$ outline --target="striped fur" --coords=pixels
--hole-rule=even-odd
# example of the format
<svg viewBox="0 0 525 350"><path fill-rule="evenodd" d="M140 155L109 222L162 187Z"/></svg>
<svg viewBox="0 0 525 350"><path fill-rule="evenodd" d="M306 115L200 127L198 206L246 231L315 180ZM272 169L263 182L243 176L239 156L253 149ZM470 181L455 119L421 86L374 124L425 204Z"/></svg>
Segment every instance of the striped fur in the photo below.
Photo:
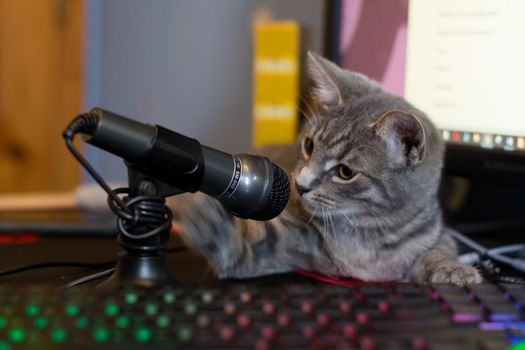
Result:
<svg viewBox="0 0 525 350"><path fill-rule="evenodd" d="M288 172L293 184L291 198L284 212L275 219L265 222L238 219L231 216L217 200L202 194L185 194L169 199L179 224L184 227L186 240L206 257L220 278L242 278L289 271L298 268L314 270L328 275L353 277L368 281L412 280L418 282L448 282L460 285L481 282L481 277L476 269L456 263L456 247L441 219L441 211L436 197L442 165L443 145L436 129L425 115L407 102L382 90L378 84L359 74L345 71L316 55L308 53L309 71L313 86L315 106L309 108L297 145L268 148L262 151ZM300 195L296 187L308 190Z"/></svg>

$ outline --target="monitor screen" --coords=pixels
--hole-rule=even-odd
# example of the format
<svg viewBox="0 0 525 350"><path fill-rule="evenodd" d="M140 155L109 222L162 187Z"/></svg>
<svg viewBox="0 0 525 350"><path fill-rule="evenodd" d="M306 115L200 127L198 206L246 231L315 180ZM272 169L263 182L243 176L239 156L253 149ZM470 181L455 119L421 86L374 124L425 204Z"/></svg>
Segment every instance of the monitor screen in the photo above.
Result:
<svg viewBox="0 0 525 350"><path fill-rule="evenodd" d="M418 0L409 2L405 97L432 116L437 125L442 131L443 138L448 142L463 143L490 149L496 148L508 151L525 151L525 112L522 106L523 83L525 76L525 47L522 43L525 32L522 15L525 10L525 1L513 0L503 3L497 0L479 1L462 1Z"/></svg>
<svg viewBox="0 0 525 350"><path fill-rule="evenodd" d="M525 9L525 2L518 0L510 0L504 3L498 0L467 0L463 1L441 0L341 0L338 4L334 20L339 24L334 34L338 44L333 58L345 68L362 72L379 81L387 90L402 96L430 116L440 130L443 138L447 142L446 169L449 173L481 178L499 179L504 181L525 179L525 113L522 106L522 85L525 80L525 45L521 44L525 35L525 28L521 16Z"/></svg>

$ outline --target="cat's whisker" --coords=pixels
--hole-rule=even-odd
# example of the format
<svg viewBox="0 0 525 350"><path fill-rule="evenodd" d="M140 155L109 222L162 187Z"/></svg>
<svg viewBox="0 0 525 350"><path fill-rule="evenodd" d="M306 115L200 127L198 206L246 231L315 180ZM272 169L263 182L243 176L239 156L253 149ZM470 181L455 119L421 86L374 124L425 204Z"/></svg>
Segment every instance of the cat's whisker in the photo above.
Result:
<svg viewBox="0 0 525 350"><path fill-rule="evenodd" d="M309 115L304 111L298 107L297 108L297 109L300 113L302 115L305 117L307 124L310 124L308 125L313 126L314 121L314 117Z"/></svg>
<svg viewBox="0 0 525 350"><path fill-rule="evenodd" d="M315 202L316 202L323 205L324 207L329 208L333 208L333 203L331 203L321 199L314 198Z"/></svg>
<svg viewBox="0 0 525 350"><path fill-rule="evenodd" d="M336 201L333 200L325 196L319 195L320 194L316 194L313 196L313 200L318 203L322 204L326 207L330 209L332 209L336 208Z"/></svg>
<svg viewBox="0 0 525 350"><path fill-rule="evenodd" d="M348 215L347 213L343 212L342 213L342 214L347 220L349 224L350 228L350 234L353 234L355 229L355 225L353 221Z"/></svg>
<svg viewBox="0 0 525 350"><path fill-rule="evenodd" d="M341 213L348 221L353 228L353 221L345 212L341 212Z"/></svg>
<svg viewBox="0 0 525 350"><path fill-rule="evenodd" d="M331 213L328 213L329 218L332 228L332 239L334 240L335 246L334 244L334 248L339 254L339 256L344 257L344 251L341 251L341 248L345 246L341 244L341 235L336 232L336 231L332 215ZM336 256L338 255L336 252Z"/></svg>
<svg viewBox="0 0 525 350"><path fill-rule="evenodd" d="M307 224L310 224L318 210L319 206L315 206L314 210L312 214L307 222Z"/></svg>
<svg viewBox="0 0 525 350"><path fill-rule="evenodd" d="M328 212L328 215L329 221L332 227L332 234L335 238L337 235L336 230L334 225L333 218L331 214L331 213Z"/></svg>
<svg viewBox="0 0 525 350"><path fill-rule="evenodd" d="M322 206L321 208L322 212L323 226L323 234L327 233L326 232L326 217L325 210Z"/></svg>
<svg viewBox="0 0 525 350"><path fill-rule="evenodd" d="M326 233L326 217L325 210L322 206L321 208L321 210L323 225L322 233L321 237L323 241L322 246L322 250L326 252L327 252L327 241L325 237Z"/></svg>
<svg viewBox="0 0 525 350"><path fill-rule="evenodd" d="M332 214L331 213L327 211L327 214L330 226L332 227L331 234L331 236L335 244L334 247L334 248L337 252L339 250L341 246L340 243L340 239L338 234L337 234L333 220Z"/></svg>
<svg viewBox="0 0 525 350"><path fill-rule="evenodd" d="M306 118L309 123L313 117L312 117L309 115L303 110L299 107L296 107L297 111L301 113L300 114Z"/></svg>
<svg viewBox="0 0 525 350"><path fill-rule="evenodd" d="M308 102L306 98L300 94L298 95L300 99L304 104L308 110L309 113L311 114L312 118L315 116L314 110Z"/></svg>
<svg viewBox="0 0 525 350"><path fill-rule="evenodd" d="M335 241L336 238L335 229L333 220L332 219L332 215L327 210L326 216L328 224L327 230L328 228L328 235L329 233ZM331 225L331 230L330 228ZM337 242L336 243L337 245Z"/></svg>
<svg viewBox="0 0 525 350"><path fill-rule="evenodd" d="M299 97L306 107L308 111L304 111L298 107L297 108L300 113L304 116L306 120L308 125L310 125L310 127L315 127L315 126L318 122L318 117L316 112L315 111L308 102L303 96L299 94Z"/></svg>

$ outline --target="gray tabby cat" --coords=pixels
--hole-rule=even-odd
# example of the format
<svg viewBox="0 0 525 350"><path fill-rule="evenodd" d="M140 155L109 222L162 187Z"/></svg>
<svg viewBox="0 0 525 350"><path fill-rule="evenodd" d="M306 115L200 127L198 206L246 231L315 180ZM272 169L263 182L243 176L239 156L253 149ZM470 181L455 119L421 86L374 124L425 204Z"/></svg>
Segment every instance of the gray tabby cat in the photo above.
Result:
<svg viewBox="0 0 525 350"><path fill-rule="evenodd" d="M313 83L316 107L302 129L297 147L273 148L267 156L291 174L293 186L290 201L281 215L271 221L263 222L234 218L214 199L202 194L185 194L171 198L170 203L185 233L185 239L205 256L220 278L241 278L290 271L296 268L311 270L332 276L346 276L368 281L410 280L421 283L453 283L459 285L481 282L481 276L475 268L456 263L456 245L442 222L441 212L436 196L440 179L444 147L436 128L424 114L402 99L385 92L378 84L362 75L343 70L315 54L309 53L307 59L308 72Z"/></svg>

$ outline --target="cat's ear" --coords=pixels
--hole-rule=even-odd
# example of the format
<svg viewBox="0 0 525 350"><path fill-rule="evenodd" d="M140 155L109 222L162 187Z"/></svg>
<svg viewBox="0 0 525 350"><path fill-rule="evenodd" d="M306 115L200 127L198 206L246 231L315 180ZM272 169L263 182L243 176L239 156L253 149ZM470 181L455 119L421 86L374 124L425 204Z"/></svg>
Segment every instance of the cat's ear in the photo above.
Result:
<svg viewBox="0 0 525 350"><path fill-rule="evenodd" d="M412 167L418 164L424 159L425 153L425 138L426 140L425 130L419 118L412 114L399 110L391 110L383 115L373 124L376 134L385 142L389 158L393 167Z"/></svg>
<svg viewBox="0 0 525 350"><path fill-rule="evenodd" d="M342 103L342 95L339 87L343 79L344 71L333 63L310 51L307 54L307 71L314 84L313 93L315 100L320 104L326 106L336 106Z"/></svg>

